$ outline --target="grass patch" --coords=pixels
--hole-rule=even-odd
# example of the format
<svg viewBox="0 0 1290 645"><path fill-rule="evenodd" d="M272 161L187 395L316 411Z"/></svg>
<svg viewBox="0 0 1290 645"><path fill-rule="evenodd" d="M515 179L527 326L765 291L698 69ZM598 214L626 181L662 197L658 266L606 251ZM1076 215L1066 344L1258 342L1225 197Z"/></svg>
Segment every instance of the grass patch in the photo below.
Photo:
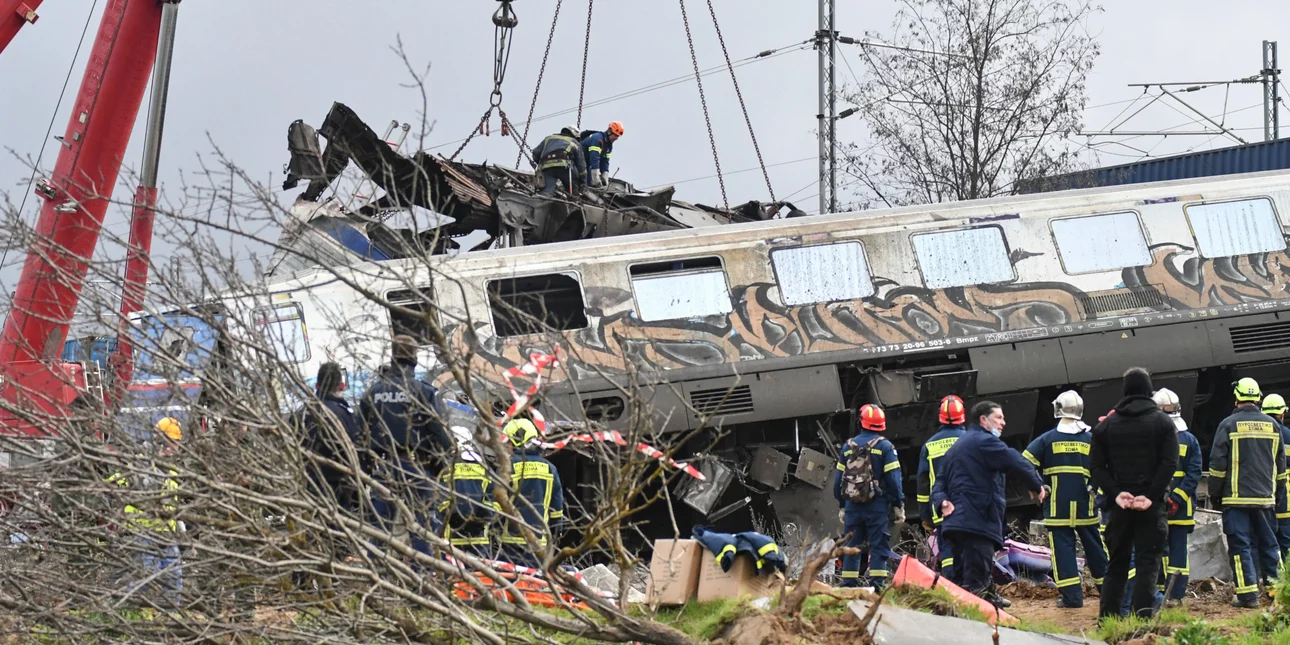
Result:
<svg viewBox="0 0 1290 645"><path fill-rule="evenodd" d="M746 599L729 598L702 603L691 602L678 608L660 608L654 619L697 639L710 639L716 637L724 627L750 609Z"/></svg>

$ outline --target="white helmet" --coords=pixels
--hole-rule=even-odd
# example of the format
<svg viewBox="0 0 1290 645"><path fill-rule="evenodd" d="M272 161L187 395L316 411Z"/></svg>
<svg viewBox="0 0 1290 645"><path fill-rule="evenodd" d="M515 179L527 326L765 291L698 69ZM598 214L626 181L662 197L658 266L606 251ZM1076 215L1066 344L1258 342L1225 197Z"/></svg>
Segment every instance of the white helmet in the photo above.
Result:
<svg viewBox="0 0 1290 645"><path fill-rule="evenodd" d="M1154 393L1153 399L1159 409L1174 417L1181 417L1181 407L1179 398L1174 392L1166 388L1161 388Z"/></svg>
<svg viewBox="0 0 1290 645"><path fill-rule="evenodd" d="M1084 409L1084 402L1078 393L1072 390L1068 390L1060 394L1053 402L1053 408L1054 418L1059 419L1072 419L1077 420L1081 419Z"/></svg>
<svg viewBox="0 0 1290 645"><path fill-rule="evenodd" d="M561 129L560 133L574 138L578 138L580 132L576 125L567 125Z"/></svg>
<svg viewBox="0 0 1290 645"><path fill-rule="evenodd" d="M453 425L451 428L456 444L459 456L463 461L478 462L482 462L475 443L471 430L465 426Z"/></svg>

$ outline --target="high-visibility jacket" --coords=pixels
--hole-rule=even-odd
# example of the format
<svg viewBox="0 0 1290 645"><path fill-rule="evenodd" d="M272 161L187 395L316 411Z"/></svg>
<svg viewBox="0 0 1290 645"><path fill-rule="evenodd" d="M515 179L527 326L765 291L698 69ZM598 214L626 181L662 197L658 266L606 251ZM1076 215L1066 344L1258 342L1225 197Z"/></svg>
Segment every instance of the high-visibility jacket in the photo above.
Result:
<svg viewBox="0 0 1290 645"><path fill-rule="evenodd" d="M1210 455L1209 491L1211 498L1220 500L1223 506L1266 508L1275 507L1276 481L1286 470L1286 458L1281 434L1274 419L1262 413L1256 405L1242 405L1220 423L1216 431Z"/></svg>
<svg viewBox="0 0 1290 645"><path fill-rule="evenodd" d="M533 151L533 159L539 171L555 168L568 168L572 166L573 176L576 181L584 183L587 170L587 163L581 143L574 137L562 134L554 134L545 138Z"/></svg>
<svg viewBox="0 0 1290 645"><path fill-rule="evenodd" d="M489 542L488 523L495 516L491 496L491 482L486 466L480 463L471 461L458 461L441 475L441 485L452 494L438 504L438 510L444 517L444 535L453 546L486 546Z"/></svg>
<svg viewBox="0 0 1290 645"><path fill-rule="evenodd" d="M175 532L179 524L173 517L176 511L178 498L173 492L160 497L161 510L173 519L167 519L153 515L146 509L127 503L123 508L129 525L142 529L166 532ZM173 469L163 478L160 473L147 474L115 472L104 481L115 484L121 488L137 488L147 490L178 491L179 485L174 479L178 474Z"/></svg>
<svg viewBox="0 0 1290 645"><path fill-rule="evenodd" d="M921 447L917 473L917 499L920 509L920 517L922 521L930 521L938 526L943 519L938 510L930 504L930 495L940 471L939 466L945 454L965 432L965 428L962 424L943 426Z"/></svg>
<svg viewBox="0 0 1290 645"><path fill-rule="evenodd" d="M1275 511L1278 520L1290 519L1290 428L1281 422L1277 422L1282 438L1283 450L1287 460L1287 470L1278 479L1278 490Z"/></svg>
<svg viewBox="0 0 1290 645"><path fill-rule="evenodd" d="M728 572L732 566L738 550L736 538L734 534L716 532L705 526L694 526L692 530L692 537L703 545L708 551L714 555L717 565L724 571Z"/></svg>
<svg viewBox="0 0 1290 645"><path fill-rule="evenodd" d="M1047 483L1050 489L1044 508L1044 525L1049 526L1071 527L1096 525L1098 521L1093 493L1090 484L1090 457L1091 431L1085 428L1077 432L1062 432L1063 429L1077 427L1073 425L1059 426L1033 439L1022 455L1035 466Z"/></svg>
<svg viewBox="0 0 1290 645"><path fill-rule="evenodd" d="M755 532L742 532L735 535L737 549L741 552L748 552L755 560L757 575L767 574L777 570L782 572L787 570L787 562L775 541L768 536Z"/></svg>
<svg viewBox="0 0 1290 645"><path fill-rule="evenodd" d="M1170 484L1170 491L1168 497L1178 503L1179 507L1176 513L1168 519L1168 524L1176 526L1194 526L1194 500L1202 471L1203 461L1198 440L1193 434L1181 429L1178 433L1179 449L1179 463Z"/></svg>
<svg viewBox="0 0 1290 645"><path fill-rule="evenodd" d="M586 170L599 170L602 175L607 175L610 168L610 158L612 153L613 145L606 132L594 132L584 138L581 143L586 155Z"/></svg>
<svg viewBox="0 0 1290 645"><path fill-rule="evenodd" d="M547 545L546 531L552 524L563 522L565 505L562 483L558 472L552 463L541 456L538 448L516 450L511 456L512 466L511 485L516 497L514 504L525 524L537 534L539 546ZM506 531L501 540L505 544L526 545L527 543L517 527L508 521Z"/></svg>

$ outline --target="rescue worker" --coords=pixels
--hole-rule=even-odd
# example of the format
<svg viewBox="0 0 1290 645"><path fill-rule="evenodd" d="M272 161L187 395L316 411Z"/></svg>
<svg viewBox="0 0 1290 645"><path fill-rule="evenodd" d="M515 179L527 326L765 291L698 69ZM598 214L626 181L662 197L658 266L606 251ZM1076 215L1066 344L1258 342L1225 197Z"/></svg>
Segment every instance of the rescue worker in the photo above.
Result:
<svg viewBox="0 0 1290 645"><path fill-rule="evenodd" d="M1160 410L1166 413L1175 425L1179 446L1178 462L1170 484L1166 504L1168 535L1163 561L1162 573L1158 578L1167 605L1178 606L1186 595L1189 576L1188 541L1195 525L1194 512L1194 500L1201 475L1203 462L1199 443L1195 436L1188 431L1187 424L1182 418L1180 401L1175 393L1163 387L1155 393L1153 398Z"/></svg>
<svg viewBox="0 0 1290 645"><path fill-rule="evenodd" d="M537 170L542 176L545 184L540 194L551 195L555 193L558 183L563 183L565 193L573 193L587 182L587 160L575 126L565 126L560 132L546 137L533 149L532 158Z"/></svg>
<svg viewBox="0 0 1290 645"><path fill-rule="evenodd" d="M384 376L368 389L360 403L361 419L371 443L370 447L377 460L378 478L396 495L401 495L416 517L405 518L405 522L415 521L420 530L439 532L438 518L430 507L434 499L433 486L449 457L451 445L438 413L436 388L416 376L418 344L411 336L397 335L392 340L392 362ZM395 507L390 501L374 495L373 505L383 520L392 524L395 518ZM430 554L428 542L414 533L412 540L414 548L423 553Z"/></svg>
<svg viewBox="0 0 1290 645"><path fill-rule="evenodd" d="M1167 533L1165 499L1177 463L1179 448L1174 424L1155 404L1150 374L1144 369L1134 367L1125 372L1122 381L1122 398L1108 415L1094 428L1090 448L1090 469L1094 484L1104 492L1105 539L1109 555L1109 563L1102 590L1099 617L1120 616L1130 569L1135 569L1137 574L1131 599L1131 611L1139 617L1149 618L1156 609L1157 592L1155 586Z"/></svg>
<svg viewBox="0 0 1290 645"><path fill-rule="evenodd" d="M1032 441L1022 455L1045 476L1049 488L1048 501L1044 508L1044 523L1048 531L1055 581L1059 594L1057 608L1079 608L1083 606L1083 593L1080 569L1077 562L1077 539L1083 546L1086 562L1095 584L1100 585L1106 572L1107 558L1097 526L1098 518L1090 485L1089 456L1091 437L1090 428L1081 421L1085 403L1076 391L1064 391L1053 402L1053 413L1058 425Z"/></svg>
<svg viewBox="0 0 1290 645"><path fill-rule="evenodd" d="M448 497L437 506L444 523L444 537L454 548L482 557L487 556L490 542L489 526L494 516L491 489L492 483L484 460L476 449L468 429L453 427L459 454L456 462L441 475L441 484Z"/></svg>
<svg viewBox="0 0 1290 645"><path fill-rule="evenodd" d="M341 393L345 388L343 369L336 362L326 362L319 367L315 381L316 403L296 413L302 428L303 448L319 456L343 464L349 463L347 448L344 444L346 439L359 451L364 451L358 417ZM309 476L321 494L333 496L342 509L359 512L357 478L346 471L320 464L307 466Z"/></svg>
<svg viewBox="0 0 1290 645"><path fill-rule="evenodd" d="M514 447L511 457L511 499L523 522L536 535L538 547L545 549L550 543L548 538L558 536L564 518L565 502L561 480L557 469L541 455L539 432L530 419L518 418L510 421L504 426L503 433ZM501 540L504 552L516 563L537 567L543 557L532 552L529 544L513 520L508 519ZM498 514L503 513L499 504L495 504Z"/></svg>
<svg viewBox="0 0 1290 645"><path fill-rule="evenodd" d="M604 131L590 133L583 137L581 143L586 155L586 165L589 187L606 187L609 183L610 158L612 153L614 142L622 136L624 132L623 123L613 120Z"/></svg>
<svg viewBox="0 0 1290 645"><path fill-rule="evenodd" d="M1032 465L999 438L1006 424L1001 406L989 401L981 401L974 406L969 416L975 422L946 454L940 468L941 472L932 490L931 503L941 511L943 537L950 548L958 578L954 582L965 589L1002 607L1011 605L994 591L991 575L994 555L1003 545L1004 515L1006 511L1005 476L1010 473L1019 476L1034 497L1043 502L1046 494L1042 481Z"/></svg>
<svg viewBox="0 0 1290 645"><path fill-rule="evenodd" d="M938 420L942 426L920 449L917 476L917 500L920 506L920 515L923 528L935 537L939 552L938 567L941 575L951 580L956 577L953 568L954 560L944 542L940 529L943 519L939 512L930 502L932 489L940 473L939 467L944 455L965 432L966 409L962 399L954 395L948 395L940 401Z"/></svg>
<svg viewBox="0 0 1290 645"><path fill-rule="evenodd" d="M904 522L904 501L900 465L895 447L880 434L886 430L885 412L878 405L866 404L860 408L858 415L861 431L843 444L834 485L834 495L840 506L839 519L849 537L846 546L861 548L867 544L868 564L867 578L869 585L879 589L886 584L890 556L890 524ZM843 587L860 587L862 554L843 556L842 571Z"/></svg>
<svg viewBox="0 0 1290 645"><path fill-rule="evenodd" d="M162 600L172 606L180 605L182 589L182 565L177 533L183 528L174 516L177 512L179 486L176 480L178 473L172 469L162 470L155 460L140 453L130 467L109 476L106 482L117 486L123 497L124 527L129 533L131 556L142 571L128 573L123 577L135 579L128 582L126 593L133 594L146 585L155 584L160 587ZM176 453L183 434L179 420L167 416L156 423L150 437L145 440L145 453L152 452L158 458L170 457Z"/></svg>
<svg viewBox="0 0 1290 645"><path fill-rule="evenodd" d="M1259 587L1278 575L1280 556L1276 535L1275 501L1277 480L1285 473L1286 460L1281 434L1275 420L1260 411L1261 390L1255 379L1245 377L1233 384L1237 408L1217 427L1210 454L1209 497L1221 504L1223 528L1226 535L1233 569L1236 595L1232 605L1241 608L1257 608Z"/></svg>
<svg viewBox="0 0 1290 645"><path fill-rule="evenodd" d="M1262 411L1277 421L1282 439L1283 448L1287 458L1287 471L1278 480L1275 512L1277 523L1276 533L1280 552L1283 563L1290 554L1290 495L1287 490L1290 485L1290 429L1285 424L1284 417L1287 407L1284 398L1278 394L1268 394L1262 404Z"/></svg>

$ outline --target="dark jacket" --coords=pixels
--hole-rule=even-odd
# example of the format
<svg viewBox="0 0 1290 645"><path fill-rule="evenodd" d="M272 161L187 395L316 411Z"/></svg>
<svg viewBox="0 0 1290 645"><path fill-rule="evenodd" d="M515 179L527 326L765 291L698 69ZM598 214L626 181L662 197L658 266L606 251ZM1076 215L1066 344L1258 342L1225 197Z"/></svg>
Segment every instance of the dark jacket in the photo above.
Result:
<svg viewBox="0 0 1290 645"><path fill-rule="evenodd" d="M953 513L943 519L941 530L949 532L956 531L978 535L991 540L997 548L1002 546L1006 504L1005 489L1007 472L1021 477L1029 490L1037 493L1042 490L1043 483L1032 465L1001 440L978 426L971 426L946 454L941 464L941 474L932 490L931 503L938 508L948 499L954 506Z"/></svg>
<svg viewBox="0 0 1290 645"><path fill-rule="evenodd" d="M1044 506L1044 525L1049 526L1071 527L1095 525L1099 522L1094 503L1094 496L1090 488L1090 452L1091 432L1086 431L1071 433L1061 431L1059 426L1037 437L1026 449L1023 456L1037 468L1049 486L1048 498Z"/></svg>
<svg viewBox="0 0 1290 645"><path fill-rule="evenodd" d="M336 430L343 432L355 446L361 456L365 448L358 419L347 400L335 394L322 397L320 407L308 406L297 412L296 416L302 428L303 448L322 457L345 464L346 458ZM344 473L331 467L319 466L323 481L333 490L349 479ZM314 470L310 468L311 477Z"/></svg>
<svg viewBox="0 0 1290 645"><path fill-rule="evenodd" d="M612 153L613 145L606 132L594 132L581 140L581 145L585 151L586 157L586 167L588 171L598 169L602 175L607 175L610 168L610 158Z"/></svg>
<svg viewBox="0 0 1290 645"><path fill-rule="evenodd" d="M490 476L487 467L480 462L463 460L456 461L451 468L445 468L440 480L447 498L439 503L437 509L445 520L445 534L453 546L485 546L489 544L487 525L494 515Z"/></svg>
<svg viewBox="0 0 1290 645"><path fill-rule="evenodd" d="M925 522L930 521L938 526L942 521L939 510L931 505L930 500L931 490L940 474L940 464L946 453L965 432L964 425L945 425L923 445L920 451L917 474L917 499L920 510L920 519Z"/></svg>
<svg viewBox="0 0 1290 645"><path fill-rule="evenodd" d="M574 137L562 134L554 134L543 139L537 147L533 149L533 160L539 171L554 168L567 168L572 166L574 180L580 184L586 182L587 163L581 143Z"/></svg>
<svg viewBox="0 0 1290 645"><path fill-rule="evenodd" d="M1279 422L1284 449L1287 459L1287 471L1279 478L1276 511L1277 520L1285 520L1290 519L1290 428Z"/></svg>
<svg viewBox="0 0 1290 645"><path fill-rule="evenodd" d="M705 526L694 526L692 530L692 537L703 545L715 558L716 563L723 571L728 572L738 554L746 554L755 564L757 576L776 571L786 571L787 563L776 542L768 536L751 531L734 534L717 532Z"/></svg>
<svg viewBox="0 0 1290 645"><path fill-rule="evenodd" d="M1195 526L1194 513L1196 493L1202 471L1203 461L1198 440L1190 431L1182 430L1177 433L1179 444L1179 457L1175 472L1169 486L1170 490L1168 497L1179 504L1179 509L1174 515L1168 518L1168 524L1174 526Z"/></svg>
<svg viewBox="0 0 1290 645"><path fill-rule="evenodd" d="M1120 492L1128 492L1135 496L1145 496L1157 505L1163 504L1169 484L1176 468L1179 452L1176 428L1171 418L1159 409L1150 396L1134 395L1121 400L1110 414L1093 429L1090 456L1090 466L1094 484L1103 491L1105 508L1112 508Z"/></svg>
<svg viewBox="0 0 1290 645"><path fill-rule="evenodd" d="M436 476L448 461L452 444L440 420L437 404L437 391L435 387L415 376L415 365L400 364L392 367L365 394L360 404L361 419L368 433L373 451L387 457L421 457L429 475Z"/></svg>
<svg viewBox="0 0 1290 645"><path fill-rule="evenodd" d="M889 507L904 506L903 486L898 455L893 445L879 433L863 429L859 434L843 444L834 483L834 496L841 508L845 509L845 522L849 525L860 522L860 515L867 510L872 513L879 514L886 519ZM857 449L862 449L874 439L878 440L870 450L871 466L875 477L879 478L881 494L866 504L857 504L845 498L842 493L842 480L847 462L852 452Z"/></svg>
<svg viewBox="0 0 1290 645"><path fill-rule="evenodd" d="M514 493L513 502L522 519L539 537L538 542L544 547L547 543L546 533L549 526L553 535L563 523L565 504L562 484L557 468L542 456L539 448L516 449L511 456L512 466L511 485ZM519 530L508 522L506 531L501 541L508 544L521 545L527 544Z"/></svg>
<svg viewBox="0 0 1290 645"><path fill-rule="evenodd" d="M1256 404L1240 407L1220 423L1216 431L1210 455L1209 492L1212 500L1220 500L1223 506L1254 508L1273 508L1275 504L1276 481L1286 470L1286 459L1280 431L1275 420L1261 412Z"/></svg>

